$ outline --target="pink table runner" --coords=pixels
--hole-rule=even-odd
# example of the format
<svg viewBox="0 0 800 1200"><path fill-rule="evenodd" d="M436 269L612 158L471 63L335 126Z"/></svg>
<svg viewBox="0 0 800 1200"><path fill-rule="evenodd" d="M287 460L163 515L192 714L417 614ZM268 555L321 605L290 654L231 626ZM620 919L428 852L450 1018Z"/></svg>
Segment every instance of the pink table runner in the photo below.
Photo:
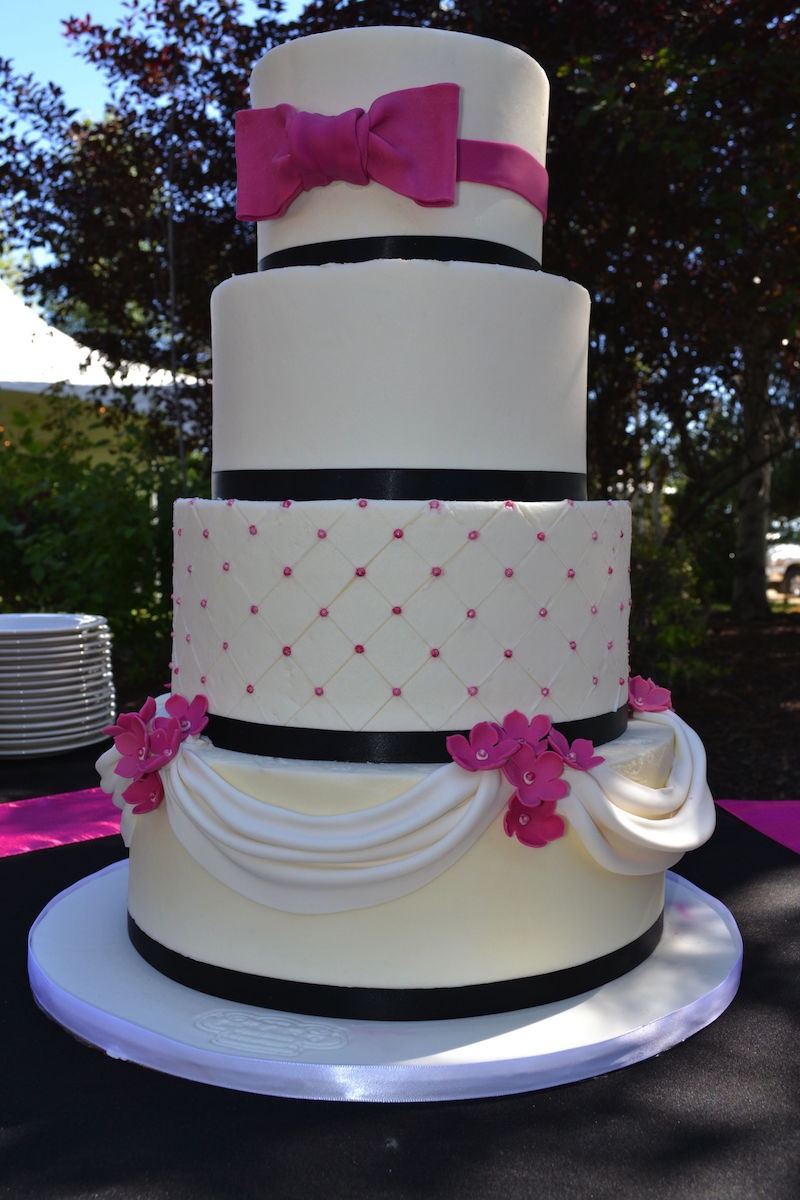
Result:
<svg viewBox="0 0 800 1200"><path fill-rule="evenodd" d="M111 835L119 832L120 814L107 794L98 787L82 791L45 796L32 799L0 803L0 857ZM719 800L719 806L767 836L800 854L800 801L749 801Z"/></svg>
<svg viewBox="0 0 800 1200"><path fill-rule="evenodd" d="M797 853L800 853L800 800L792 801L788 800L770 801L761 800L751 801L719 800L717 805L767 836Z"/></svg>
<svg viewBox="0 0 800 1200"><path fill-rule="evenodd" d="M0 804L0 857L92 839L119 833L121 815L108 794L98 787L82 791L58 794Z"/></svg>

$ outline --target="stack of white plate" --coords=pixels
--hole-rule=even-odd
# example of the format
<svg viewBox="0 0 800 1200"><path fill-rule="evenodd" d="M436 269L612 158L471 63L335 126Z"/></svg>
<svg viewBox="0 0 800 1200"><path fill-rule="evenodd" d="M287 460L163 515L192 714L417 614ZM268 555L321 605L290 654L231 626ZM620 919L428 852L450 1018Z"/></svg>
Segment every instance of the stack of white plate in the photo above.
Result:
<svg viewBox="0 0 800 1200"><path fill-rule="evenodd" d="M105 617L67 613L23 614L0 614L0 757L38 756L61 753L102 740L102 730L115 718L115 699L111 660L111 634Z"/></svg>

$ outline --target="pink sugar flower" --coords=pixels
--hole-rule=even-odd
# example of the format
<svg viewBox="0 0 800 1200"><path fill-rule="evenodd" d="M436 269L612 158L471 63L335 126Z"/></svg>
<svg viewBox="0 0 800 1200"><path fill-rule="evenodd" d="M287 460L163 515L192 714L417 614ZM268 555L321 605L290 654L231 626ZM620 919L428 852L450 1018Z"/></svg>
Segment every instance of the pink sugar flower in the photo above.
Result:
<svg viewBox="0 0 800 1200"><path fill-rule="evenodd" d="M555 814L556 801L543 801L538 807L531 809L523 804L518 794L513 793L504 817L504 830L508 837L516 837L521 844L532 847L542 847L549 843L562 837L565 831L565 824L563 819Z"/></svg>
<svg viewBox="0 0 800 1200"><path fill-rule="evenodd" d="M173 717L158 717L153 720L149 734L149 752L144 765L144 774L148 775L157 771L172 761L178 750L181 740L181 727L178 721Z"/></svg>
<svg viewBox="0 0 800 1200"><path fill-rule="evenodd" d="M556 753L548 751L538 754L532 746L526 744L521 746L515 755L503 767L504 774L517 790L520 801L525 807L534 807L545 801L553 801L563 798L569 791L569 785L561 778L564 768L563 759Z"/></svg>
<svg viewBox="0 0 800 1200"><path fill-rule="evenodd" d="M549 745L563 760L568 765L575 769L584 771L601 764L605 761L603 757L595 754L592 741L588 739L577 738L570 745L566 737L557 730L552 728L549 735Z"/></svg>
<svg viewBox="0 0 800 1200"><path fill-rule="evenodd" d="M503 766L518 749L518 743L503 736L503 732L497 726L487 722L478 722L469 733L469 740L461 734L450 735L446 740L447 751L458 765L471 772L498 768Z"/></svg>
<svg viewBox="0 0 800 1200"><path fill-rule="evenodd" d="M135 779L144 773L144 764L149 755L149 734L147 725L138 713L125 713L118 716L116 724L105 728L104 732L113 737L115 746L121 756L114 772L121 777Z"/></svg>
<svg viewBox="0 0 800 1200"><path fill-rule="evenodd" d="M503 717L502 730L506 737L511 738L522 744L526 744L534 749L538 754L546 750L546 741L551 728L551 722L549 718L543 715L536 716L530 721L517 709Z"/></svg>
<svg viewBox="0 0 800 1200"><path fill-rule="evenodd" d="M181 732L181 740L199 734L206 726L208 719L207 715L208 703L207 697L201 694L195 695L194 699L190 702L184 697L177 693L170 696L166 703L166 709L169 714L178 721Z"/></svg>
<svg viewBox="0 0 800 1200"><path fill-rule="evenodd" d="M124 790L122 794L125 801L133 806L134 815L150 812L157 808L163 799L164 791L160 776L156 773L152 773L134 781Z"/></svg>
<svg viewBox="0 0 800 1200"><path fill-rule="evenodd" d="M649 712L662 712L672 709L671 694L669 690L658 686L649 678L645 679L640 676L636 676L629 679L629 692L628 703L634 711Z"/></svg>

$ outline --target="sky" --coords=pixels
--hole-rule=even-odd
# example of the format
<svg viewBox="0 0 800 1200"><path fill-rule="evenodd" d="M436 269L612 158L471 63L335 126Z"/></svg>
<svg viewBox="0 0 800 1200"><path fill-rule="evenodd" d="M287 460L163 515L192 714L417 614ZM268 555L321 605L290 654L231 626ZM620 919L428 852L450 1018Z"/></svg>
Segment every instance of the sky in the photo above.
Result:
<svg viewBox="0 0 800 1200"><path fill-rule="evenodd" d="M97 119L101 118L108 94L102 75L94 67L78 58L63 35L61 22L71 16L89 14L94 22L111 26L119 22L124 10L121 0L23 0L7 0L0 15L0 57L13 60L15 68L20 73L32 73L42 83L54 82L62 88L69 106L77 108L81 114ZM258 10L252 0L244 0L245 16ZM300 5L289 2L286 10L295 11Z"/></svg>

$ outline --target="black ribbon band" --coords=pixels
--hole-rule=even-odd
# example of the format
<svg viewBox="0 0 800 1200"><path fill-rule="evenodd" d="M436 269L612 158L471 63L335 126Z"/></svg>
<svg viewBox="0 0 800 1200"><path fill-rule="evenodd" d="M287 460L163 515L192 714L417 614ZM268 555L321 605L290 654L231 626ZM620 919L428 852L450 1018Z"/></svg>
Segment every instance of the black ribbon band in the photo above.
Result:
<svg viewBox="0 0 800 1200"><path fill-rule="evenodd" d="M488 240L456 237L413 235L388 235L384 236L334 240L291 247L268 254L259 261L257 270L261 271L296 266L318 266L332 263L343 264L385 259L461 261L513 267L531 270L541 270L541 264L534 258L515 248Z"/></svg>
<svg viewBox="0 0 800 1200"><path fill-rule="evenodd" d="M474 470L427 468L338 468L297 470L220 470L213 473L213 495L215 499L278 501L288 499L303 501L360 498L379 500L403 500L484 501L512 499L522 502L556 501L566 499L581 501L587 498L586 475L578 472L552 471Z"/></svg>
<svg viewBox="0 0 800 1200"><path fill-rule="evenodd" d="M429 732L378 732L348 731L269 725L209 714L205 733L217 748L272 757L312 761L394 764L415 763L443 763L451 760L446 748L446 738L453 733L466 733L461 730ZM627 727L627 704L617 710L582 719L558 723L555 727L570 741L586 737L598 746L622 736Z"/></svg>
<svg viewBox="0 0 800 1200"><path fill-rule="evenodd" d="M200 962L168 949L142 931L128 914L128 933L133 946L152 967L186 987L235 1002L284 1011L336 1018L386 1021L455 1019L511 1011L562 1001L611 982L641 964L657 947L663 928L663 915L645 932L624 947L586 963L537 976L458 987L395 989L333 986L268 978Z"/></svg>

